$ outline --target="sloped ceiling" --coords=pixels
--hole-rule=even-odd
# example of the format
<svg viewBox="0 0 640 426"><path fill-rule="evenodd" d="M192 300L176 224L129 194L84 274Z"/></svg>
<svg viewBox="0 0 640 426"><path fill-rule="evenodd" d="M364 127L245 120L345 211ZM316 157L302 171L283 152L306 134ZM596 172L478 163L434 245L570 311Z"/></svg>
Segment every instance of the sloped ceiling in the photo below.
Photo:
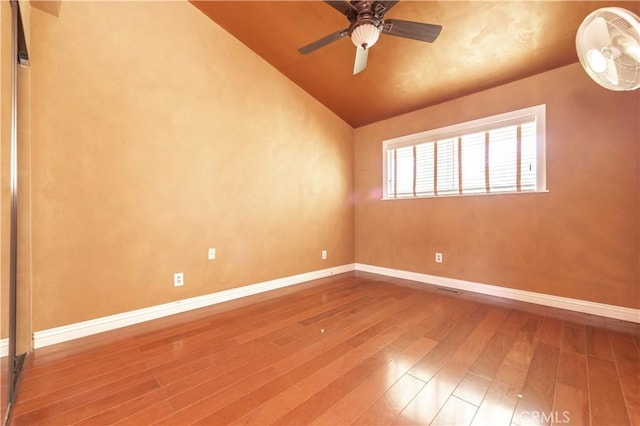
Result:
<svg viewBox="0 0 640 426"><path fill-rule="evenodd" d="M640 13L640 2L612 1L421 1L403 0L387 13L386 17L443 25L441 36L432 44L385 35L371 48L367 69L358 75L352 75L355 48L347 36L307 56L300 55L296 49L349 25L347 19L322 1L192 1L196 7L351 125L357 127L499 85L577 61L575 38L577 28L588 13L601 7L616 5Z"/></svg>

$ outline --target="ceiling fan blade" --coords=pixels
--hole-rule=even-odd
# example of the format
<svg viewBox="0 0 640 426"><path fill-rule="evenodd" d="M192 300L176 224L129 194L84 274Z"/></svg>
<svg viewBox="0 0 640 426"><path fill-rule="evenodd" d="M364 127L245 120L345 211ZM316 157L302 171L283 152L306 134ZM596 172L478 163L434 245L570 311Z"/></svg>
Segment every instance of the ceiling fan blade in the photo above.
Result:
<svg viewBox="0 0 640 426"><path fill-rule="evenodd" d="M434 42L442 30L442 26L438 25L392 19L388 19L384 21L382 32L390 35L412 39L427 42Z"/></svg>
<svg viewBox="0 0 640 426"><path fill-rule="evenodd" d="M305 46L299 49L298 48L298 52L305 55L310 53L335 41L349 34L349 29L343 29L328 35Z"/></svg>
<svg viewBox="0 0 640 426"><path fill-rule="evenodd" d="M356 47L355 63L354 64L353 75L358 74L366 68L367 64L368 53L369 49L365 49L361 47Z"/></svg>
<svg viewBox="0 0 640 426"><path fill-rule="evenodd" d="M324 0L327 4L349 18L357 16L358 10L355 6L352 5L349 1L345 0Z"/></svg>
<svg viewBox="0 0 640 426"><path fill-rule="evenodd" d="M375 12L381 17L385 14L393 7L398 3L398 0L379 0L374 3L373 8L374 12Z"/></svg>

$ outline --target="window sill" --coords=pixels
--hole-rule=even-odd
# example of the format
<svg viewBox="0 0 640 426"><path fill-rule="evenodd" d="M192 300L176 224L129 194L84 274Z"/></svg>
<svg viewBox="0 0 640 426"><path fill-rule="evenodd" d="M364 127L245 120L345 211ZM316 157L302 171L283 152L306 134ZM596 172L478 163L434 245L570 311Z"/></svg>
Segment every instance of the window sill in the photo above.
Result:
<svg viewBox="0 0 640 426"><path fill-rule="evenodd" d="M476 193L460 194L432 195L427 195L411 197L402 197L394 198L384 197L380 199L383 201L411 200L420 199L435 199L444 198L467 197L489 196L510 195L516 195L533 194L548 193L550 190L540 190L536 191L515 192L517 191L506 192Z"/></svg>

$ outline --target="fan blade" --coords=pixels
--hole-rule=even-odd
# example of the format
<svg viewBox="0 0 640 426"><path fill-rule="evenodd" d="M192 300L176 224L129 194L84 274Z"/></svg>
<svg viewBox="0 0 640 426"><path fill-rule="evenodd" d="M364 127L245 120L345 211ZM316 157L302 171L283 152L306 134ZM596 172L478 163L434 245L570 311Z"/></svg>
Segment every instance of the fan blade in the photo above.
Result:
<svg viewBox="0 0 640 426"><path fill-rule="evenodd" d="M361 47L356 47L356 53L353 74L354 75L358 74L366 68L367 64L368 53L369 49L365 49Z"/></svg>
<svg viewBox="0 0 640 426"><path fill-rule="evenodd" d="M338 40L344 36L349 34L349 29L343 29L336 32L326 36L303 47L297 50L298 52L305 55L310 53L333 42Z"/></svg>
<svg viewBox="0 0 640 426"><path fill-rule="evenodd" d="M357 16L358 9L354 6L348 1L344 0L324 0L327 4L349 18Z"/></svg>
<svg viewBox="0 0 640 426"><path fill-rule="evenodd" d="M379 0L374 3L373 10L377 15L381 17L385 14L393 7L398 3L398 0Z"/></svg>
<svg viewBox="0 0 640 426"><path fill-rule="evenodd" d="M587 26L584 31L584 36L586 41L586 45L596 47L600 49L611 45L611 40L606 20L602 17L597 17L589 24Z"/></svg>
<svg viewBox="0 0 640 426"><path fill-rule="evenodd" d="M618 73L615 61L613 58L609 58L608 60L607 58L607 68L605 72L606 78L612 85L617 86L619 85Z"/></svg>
<svg viewBox="0 0 640 426"><path fill-rule="evenodd" d="M389 19L384 21L382 32L390 35L412 39L427 42L434 42L442 30L442 26L438 25L391 19Z"/></svg>

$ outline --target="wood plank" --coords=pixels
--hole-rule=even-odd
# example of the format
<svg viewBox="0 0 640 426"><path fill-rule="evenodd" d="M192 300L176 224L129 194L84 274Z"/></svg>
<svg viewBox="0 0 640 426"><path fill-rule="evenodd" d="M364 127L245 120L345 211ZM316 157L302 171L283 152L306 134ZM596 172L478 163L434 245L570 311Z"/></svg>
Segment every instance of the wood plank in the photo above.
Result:
<svg viewBox="0 0 640 426"><path fill-rule="evenodd" d="M490 381L482 377L472 373L467 373L463 379L453 392L453 395L476 406L480 405L491 383Z"/></svg>
<svg viewBox="0 0 640 426"><path fill-rule="evenodd" d="M505 333L517 334L521 331L522 324L525 320L527 316L523 311L517 310L511 310L508 316L502 325L499 331Z"/></svg>
<svg viewBox="0 0 640 426"><path fill-rule="evenodd" d="M590 417L588 409L585 410L585 406L588 408L588 394L582 390L565 384L559 381L556 385L553 408L553 412L558 421L556 423L571 425L581 426L590 424Z"/></svg>
<svg viewBox="0 0 640 426"><path fill-rule="evenodd" d="M568 417L572 424L590 424L590 411L588 381L587 368L587 356L571 352L563 351L560 355L558 367L558 374L556 386L556 392L554 400L554 410L556 414L560 415L564 418Z"/></svg>
<svg viewBox="0 0 640 426"><path fill-rule="evenodd" d="M514 337L513 344L509 349L498 369L495 373L495 378L491 384L472 422L473 425L510 425L516 405L522 396L521 392L524 385L529 367L535 351L536 337L540 328L540 322L537 318L524 315L516 317L519 328L518 334ZM510 314L505 323L513 316ZM500 330L505 330L504 323Z"/></svg>
<svg viewBox="0 0 640 426"><path fill-rule="evenodd" d="M553 398L559 355L559 348L541 342L537 346L530 365L522 392L514 413L514 421L520 426L549 423L546 419L553 416L552 410L553 406ZM536 418L536 414L540 414L540 422Z"/></svg>
<svg viewBox="0 0 640 426"><path fill-rule="evenodd" d="M517 338L517 334L507 333L498 330L490 340L481 354L471 368L471 372L492 381L495 375L507 354L511 349ZM505 322L509 320L508 316Z"/></svg>
<svg viewBox="0 0 640 426"><path fill-rule="evenodd" d="M449 332L454 328L456 324L460 322L465 318L469 316L471 312L477 308L478 304L461 300L456 300L451 296L451 302L444 305L430 316L429 320L425 322L425 332L424 336L436 340L443 340Z"/></svg>
<svg viewBox="0 0 640 426"><path fill-rule="evenodd" d="M621 383L625 402L631 416L632 424L640 425L640 417L637 416L640 411L640 354L632 338L628 336L614 335L610 338L620 382Z"/></svg>
<svg viewBox="0 0 640 426"><path fill-rule="evenodd" d="M517 400L517 396L526 377L526 372L522 372L520 377L515 377L511 383L506 383L497 379L492 383L474 417L471 424L475 426L482 426L486 425L499 426L506 426L510 425ZM504 366L500 368L512 369L514 368L510 366Z"/></svg>
<svg viewBox="0 0 640 426"><path fill-rule="evenodd" d="M541 328L541 322L539 318L527 316L523 322L519 333L513 345L505 357L505 363L517 368L526 370L528 367L534 353L537 336Z"/></svg>
<svg viewBox="0 0 640 426"><path fill-rule="evenodd" d="M434 426L440 425L444 426L457 425L469 425L475 414L477 407L474 405L460 399L454 396L451 396L440 411L435 418L430 424Z"/></svg>
<svg viewBox="0 0 640 426"><path fill-rule="evenodd" d="M586 335L585 326L573 323L565 322L562 347L564 351L565 350L572 351L581 354L586 354Z"/></svg>
<svg viewBox="0 0 640 426"><path fill-rule="evenodd" d="M425 386L424 382L414 377L409 374L405 374L374 403L361 415L359 416L353 424L360 425L373 425L371 424L383 425L390 424L421 389Z"/></svg>
<svg viewBox="0 0 640 426"><path fill-rule="evenodd" d="M539 340L540 342L545 343L552 346L560 347L562 339L563 333L563 321L555 318L544 318Z"/></svg>
<svg viewBox="0 0 640 426"><path fill-rule="evenodd" d="M593 425L629 425L630 421L627 412L621 387L619 382L615 364L611 361L601 359L594 357L588 357L588 373L591 409L591 420Z"/></svg>
<svg viewBox="0 0 640 426"><path fill-rule="evenodd" d="M412 367L409 373L415 377L427 383L432 378L445 363L452 353L456 351L472 332L475 327L475 323L471 322L462 322L455 327L444 340L440 342L427 354L417 363Z"/></svg>
<svg viewBox="0 0 640 426"><path fill-rule="evenodd" d="M608 333L606 329L589 326L587 326L585 331L586 333L586 353L591 356L602 358L602 359L613 360L613 355L609 339Z"/></svg>
<svg viewBox="0 0 640 426"><path fill-rule="evenodd" d="M113 423L115 425L123 426L140 425L148 425L153 424L166 417L173 411L166 399L162 401L154 403L128 416Z"/></svg>
<svg viewBox="0 0 640 426"><path fill-rule="evenodd" d="M571 352L564 351L560 353L558 368L557 381L579 389L586 390L588 389L587 365L587 356Z"/></svg>

